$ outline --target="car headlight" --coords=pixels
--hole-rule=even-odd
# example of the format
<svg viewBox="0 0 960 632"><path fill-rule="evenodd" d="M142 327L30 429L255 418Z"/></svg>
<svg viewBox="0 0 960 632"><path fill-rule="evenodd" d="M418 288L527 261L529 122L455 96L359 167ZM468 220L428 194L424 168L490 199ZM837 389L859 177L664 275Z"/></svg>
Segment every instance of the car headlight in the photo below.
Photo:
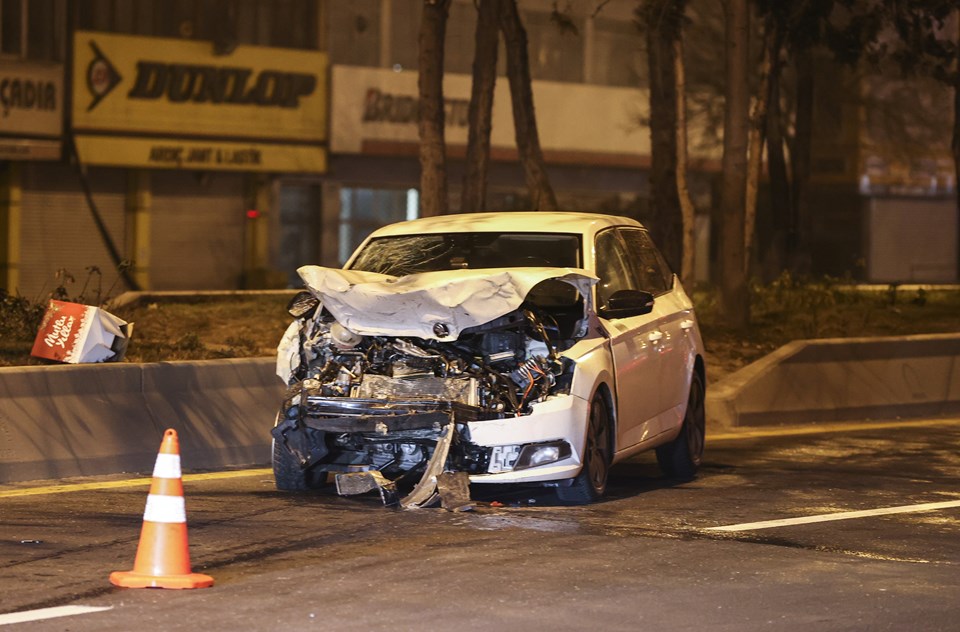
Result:
<svg viewBox="0 0 960 632"><path fill-rule="evenodd" d="M495 446L491 449L490 458L487 469L487 474L493 474L527 469L555 462L571 456L572 452L570 445L564 440L543 443L518 445Z"/></svg>
<svg viewBox="0 0 960 632"><path fill-rule="evenodd" d="M569 444L565 440L545 443L535 444L529 444L522 447L520 454L514 466L514 470L520 470L552 463L570 457L572 452Z"/></svg>

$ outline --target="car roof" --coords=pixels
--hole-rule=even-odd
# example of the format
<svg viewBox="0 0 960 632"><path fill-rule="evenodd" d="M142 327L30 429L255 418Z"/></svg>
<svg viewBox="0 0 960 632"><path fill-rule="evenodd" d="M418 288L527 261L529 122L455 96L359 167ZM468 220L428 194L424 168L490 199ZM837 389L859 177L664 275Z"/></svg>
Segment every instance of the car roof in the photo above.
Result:
<svg viewBox="0 0 960 632"><path fill-rule="evenodd" d="M606 228L620 226L643 227L640 223L633 219L619 216L580 212L554 211L506 211L456 214L422 218L388 225L374 231L369 238L401 235L461 232L520 232L581 234L592 240L593 235Z"/></svg>

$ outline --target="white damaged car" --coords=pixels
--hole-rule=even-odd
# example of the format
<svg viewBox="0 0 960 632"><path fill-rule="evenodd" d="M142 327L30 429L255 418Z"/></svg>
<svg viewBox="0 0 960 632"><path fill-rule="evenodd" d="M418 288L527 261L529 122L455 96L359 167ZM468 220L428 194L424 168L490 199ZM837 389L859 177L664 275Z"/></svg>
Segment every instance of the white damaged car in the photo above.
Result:
<svg viewBox="0 0 960 632"><path fill-rule="evenodd" d="M508 483L552 486L561 501L583 503L603 497L612 464L652 448L666 476L693 478L703 457L705 374L703 346L692 303L639 222L626 218L586 213L512 212L454 215L408 221L380 228L364 241L341 270L308 265L298 269L306 287L289 305L294 318L278 349L278 374L289 387L274 427L273 463L276 485L280 490L302 490L334 483L341 494L379 490L385 502L409 507L429 505L439 499L450 508L468 502L468 485Z"/></svg>

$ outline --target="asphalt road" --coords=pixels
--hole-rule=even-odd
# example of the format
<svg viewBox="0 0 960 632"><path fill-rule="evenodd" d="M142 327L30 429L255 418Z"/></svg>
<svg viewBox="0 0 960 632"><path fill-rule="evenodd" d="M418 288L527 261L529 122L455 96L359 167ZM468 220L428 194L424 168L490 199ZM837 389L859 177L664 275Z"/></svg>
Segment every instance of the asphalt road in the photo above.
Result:
<svg viewBox="0 0 960 632"><path fill-rule="evenodd" d="M149 480L115 477L0 486L0 628L23 630L395 630L759 630L960 630L960 419L853 425L709 436L705 468L696 481L680 484L661 478L650 455L616 467L607 501L589 506L557 506L545 493L511 489L483 495L475 511L454 513L438 509L402 511L384 509L376 497L278 494L267 471L208 473L184 477L193 570L214 576L215 587L188 591L114 588L107 579L111 571L132 569ZM58 618L2 625L33 610L67 606L106 608ZM876 512L894 506L900 513Z"/></svg>

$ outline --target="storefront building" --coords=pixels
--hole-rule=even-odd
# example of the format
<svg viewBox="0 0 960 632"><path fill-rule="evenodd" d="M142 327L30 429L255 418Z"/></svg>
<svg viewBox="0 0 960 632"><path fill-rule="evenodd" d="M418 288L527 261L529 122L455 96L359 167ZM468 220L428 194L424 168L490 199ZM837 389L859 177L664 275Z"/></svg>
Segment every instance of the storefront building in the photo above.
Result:
<svg viewBox="0 0 960 632"><path fill-rule="evenodd" d="M0 55L0 93L8 94L0 134L0 289L38 300L62 284L70 295L93 300L129 289L175 290L283 287L289 283L282 268L298 265L289 254L307 250L305 261L315 260L319 236L312 243L297 222L305 215L319 216L319 182L328 165L328 62L317 41L319 4L314 0L290 2L159 2L116 3L93 0L20 2L3 2L3 22L25 25L18 41L34 41L43 32L55 43L49 64L20 59L30 56L25 42L16 56ZM0 48L7 54L11 31L5 25Z"/></svg>
<svg viewBox="0 0 960 632"><path fill-rule="evenodd" d="M114 296L124 289L197 290L296 286L296 268L307 263L338 266L367 234L381 225L418 215L417 52L421 0L176 0L3 0L0 9L0 193L0 288L38 300L72 277L71 294L91 284ZM810 272L878 282L955 280L960 239L949 156L921 138L915 156L905 157L900 140L872 122L873 112L858 95L879 93L853 81L846 89L821 93L815 113L808 216L802 227L812 246ZM551 181L561 208L649 217L649 134L645 60L631 2L565 4L563 24L557 24L553 0L525 0L519 5L526 30L539 135ZM458 212L466 143L476 9L472 0L452 1L445 50L446 139L451 212ZM691 105L689 182L697 215L697 281L709 281L711 214L716 208L720 151L717 119L695 115ZM487 209L516 210L532 208L517 157L503 48L494 105ZM776 276L784 262L765 258L777 212L761 194L757 249L762 270ZM847 85L830 64L818 64L821 85ZM932 100L930 121L939 122L944 110ZM128 280L119 279L118 267L127 267Z"/></svg>
<svg viewBox="0 0 960 632"><path fill-rule="evenodd" d="M126 252L133 253L135 276L142 287L166 289L261 287L278 283L271 276L271 239L278 227L278 182L274 174L322 174L326 169L327 99L325 53L239 46L228 55L214 55L209 42L138 37L81 31L75 34L74 47L72 127L81 164L123 170L126 175L125 218Z"/></svg>
<svg viewBox="0 0 960 632"><path fill-rule="evenodd" d="M20 240L24 224L30 229L32 217L24 215L24 196L21 184L23 174L46 168L60 159L63 122L63 68L61 64L16 60L0 61L0 181L0 288L20 288L23 255L27 252Z"/></svg>

